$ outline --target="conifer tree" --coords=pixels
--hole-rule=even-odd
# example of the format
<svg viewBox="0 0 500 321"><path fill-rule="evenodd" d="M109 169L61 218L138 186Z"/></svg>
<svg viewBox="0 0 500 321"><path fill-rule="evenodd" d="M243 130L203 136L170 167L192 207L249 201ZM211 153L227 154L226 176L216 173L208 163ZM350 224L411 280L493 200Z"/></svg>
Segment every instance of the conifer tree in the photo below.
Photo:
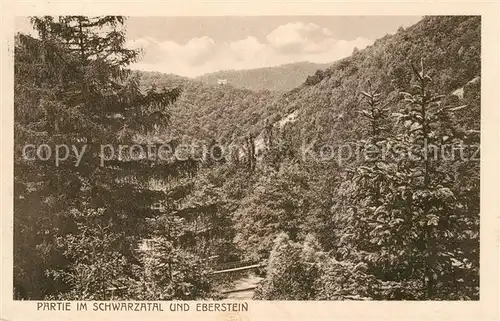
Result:
<svg viewBox="0 0 500 321"><path fill-rule="evenodd" d="M359 141L360 150L363 152L361 162L355 170L352 179L347 182L349 191L346 198L339 194L339 203L350 211L350 215L339 217L346 229L342 232L349 238L342 238L340 243L341 247L346 243L348 249L354 244L356 244L356 248L362 251L372 249L373 247L372 241L366 237L371 231L376 222L377 210L384 203L383 196L386 177L385 169L387 168L387 162L382 153L387 144L387 116L389 108L385 106L380 106L380 93L372 87L371 81L368 81L368 90L360 92L366 101L366 107L359 112L367 121L368 137ZM356 251L352 252L345 252L350 255L359 253ZM343 184L340 189L345 189L347 184Z"/></svg>
<svg viewBox="0 0 500 321"><path fill-rule="evenodd" d="M478 213L467 212L466 207L456 196L456 183L452 162L465 162L469 160L457 158L458 152L450 157L455 157L453 161L447 160L443 151L446 146L455 146L463 141L455 135L452 113L461 110L465 106L447 106L440 103L443 96L431 93L431 78L426 72L422 63L419 69L411 64L415 79L414 92L403 94L405 104L399 112L394 114L402 128L397 135L387 137L392 153L385 162L379 162L375 165L362 165L355 176L351 199L354 205L346 220L339 251L345 259L368 263L368 269L381 283L379 295L384 298L405 299L433 299L440 298L459 299L476 297L477 278L472 275L477 272L477 257L472 259L465 248L478 236ZM472 231L465 236L459 234L464 230ZM465 284L466 279L473 284Z"/></svg>
<svg viewBox="0 0 500 321"><path fill-rule="evenodd" d="M95 265L97 258L102 257L112 260L119 255L130 262L135 260L134 250L136 242L150 233L144 223L146 218L161 214L150 206L159 198L165 197L164 192L149 189L147 182L153 177L168 177L180 173L178 164L151 160L131 154L100 164L100 152L103 145L134 144L134 135L140 132L147 133L167 124L169 104L180 94L179 90L150 90L144 93L139 90L138 79L131 76L126 67L138 57L136 52L124 48L124 32L120 28L124 21L123 17L100 17L62 16L58 18L50 17L34 17L31 22L39 33L41 40L22 35L18 35L16 49L16 152L16 170L15 235L21 238L28 234L40 235L31 243L20 242L15 256L16 268L16 292L23 297L39 298L71 288L78 289L87 269L97 269L101 275L115 275L120 269L107 264ZM74 158L58 166L47 162L27 161L20 156L24 145L42 143L51 146L55 144L76 145L81 149L85 146L85 152L77 167ZM85 238L85 229L108 227L108 232L116 246L110 247L115 253L101 252L106 248L94 247L90 251L95 259L83 260L73 253L82 253L90 245ZM48 283L46 270L52 276L59 276L60 285L43 293L34 289L38 280ZM35 259L47 262L39 265L40 270L36 273L27 258L29 249L38 248L41 242L46 250ZM96 299L105 299L109 295L99 289L87 295ZM38 229L36 217L45 217L48 226L43 230ZM30 284L22 281L26 273L39 278ZM78 226L71 213L83 213ZM85 223L86 213L101 213ZM130 278L132 272L123 270L123 274L115 278Z"/></svg>
<svg viewBox="0 0 500 321"><path fill-rule="evenodd" d="M255 138L253 134L249 133L246 138L245 143L246 141L247 159L247 167L250 172L252 172L255 170L256 164L255 142Z"/></svg>
<svg viewBox="0 0 500 321"><path fill-rule="evenodd" d="M476 286L477 278L472 275L477 272L478 257L469 257L467 246L477 238L479 213L469 212L461 199L457 199L457 182L454 170L455 163L468 163L470 160L466 153L461 153L465 147L461 132L454 118L454 114L467 107L442 104L443 96L432 92L432 80L421 59L419 68L411 64L415 80L412 93L402 92L406 106L396 115L405 128L400 139L402 144L412 149L410 155L398 164L398 171L406 181L399 186L401 196L399 207L404 204L412 220L406 219L414 247L423 253L412 253L413 266L412 270L413 276L421 279L423 296L427 299L444 298L469 298L477 297ZM459 234L465 231L476 231L464 237ZM472 283L465 286L465 280ZM464 277L456 279L459 274Z"/></svg>

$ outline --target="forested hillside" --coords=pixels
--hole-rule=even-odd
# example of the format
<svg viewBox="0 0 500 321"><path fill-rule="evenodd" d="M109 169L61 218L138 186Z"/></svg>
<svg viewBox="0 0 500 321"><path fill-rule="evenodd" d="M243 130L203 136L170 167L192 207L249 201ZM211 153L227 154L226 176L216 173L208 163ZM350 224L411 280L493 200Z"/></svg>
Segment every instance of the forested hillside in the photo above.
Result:
<svg viewBox="0 0 500 321"><path fill-rule="evenodd" d="M271 118L276 120L280 117L274 102L281 95L265 90L256 92L246 89L236 88L231 85L208 85L198 81L167 74L144 72L136 72L141 78L140 84L143 91L152 86L171 88L181 88L182 92L179 98L170 109L172 122L169 130L158 134L179 138L183 136L203 140L228 140L232 137L241 137L250 132L258 133L267 118Z"/></svg>
<svg viewBox="0 0 500 321"><path fill-rule="evenodd" d="M449 96L456 90L466 86L469 98L470 92L479 89L479 83L467 84L480 76L480 17L426 17L420 22L391 36L387 36L378 40L371 46L335 63L327 70L318 70L315 75L308 78L303 86L284 95L280 103L282 111L300 109L299 124L306 133L317 132L322 140L345 140L362 137L364 126L360 122L359 107L362 103L363 97L360 92L366 89L368 79L380 93L384 103L390 103L391 110L396 111L401 105L399 92L405 90L414 76L409 65L411 61L418 64L422 58L433 80L433 87L437 92ZM457 115L460 119L474 121L471 125L479 126L479 105L474 104L463 114Z"/></svg>
<svg viewBox="0 0 500 321"><path fill-rule="evenodd" d="M254 256L266 256L272 246L268 276L257 296L261 298L328 299L350 296L417 299L444 297L449 299L477 298L478 283L479 162L466 157L459 160L455 150L431 160L423 160L431 144L450 147L458 144L479 145L480 102L480 17L427 17L414 26L376 41L373 45L308 78L303 86L283 95L277 103L280 113L298 112L297 120L282 133L286 148L297 156L282 164L275 176L264 176L252 194L244 199L237 213L237 240ZM391 153L382 157L380 153L366 157L348 156L355 149L368 151L368 146L382 150L384 145L418 149L420 163L399 158ZM292 281L299 275L303 282Z"/></svg>
<svg viewBox="0 0 500 321"><path fill-rule="evenodd" d="M220 279L214 273L235 262L261 267L256 273L263 278L253 298L272 300L479 300L479 189L480 71L480 17L434 16L376 41L373 45L312 74L298 88L282 93L235 88L231 85L211 85L178 76L156 73L132 72L126 68L138 55L121 47L125 34L120 30L101 37L95 29L115 28L126 23L122 17L89 17L36 18L32 20L43 41L24 35L16 36L15 131L14 294L19 299L126 299L151 300L220 298L231 277ZM70 145L70 152L88 146L84 157L72 156L60 164L21 157L27 144ZM139 152L112 157L118 145L144 147ZM195 153L180 147L180 143L202 145ZM170 150L168 159L157 157L159 146ZM226 146L237 145L236 153Z"/></svg>
<svg viewBox="0 0 500 321"><path fill-rule="evenodd" d="M282 92L291 90L301 85L308 76L312 75L319 69L327 68L330 64L322 64L307 62L300 62L274 67L269 67L245 70L232 70L220 71L199 76L194 79L210 85L217 85L219 79L226 79L227 83L237 88L243 88L255 91L269 90L270 91Z"/></svg>
<svg viewBox="0 0 500 321"><path fill-rule="evenodd" d="M423 58L430 71L436 91L447 95L463 99L464 95L451 95L456 91L468 87L464 90L469 93L474 88L478 89L479 82L474 81L480 74L480 19L464 17L427 17L415 25L397 33L378 40L371 46L333 64L328 69L320 69L306 78L300 86L283 94L238 89L231 85L222 86L201 84L183 77L158 73L140 72L142 87L147 88L154 83L171 88L179 86L183 88L183 93L171 112L176 116L171 118L176 124L171 130L181 127L180 133L197 137L207 137L207 133L218 139L230 137L234 132L241 133L252 132L256 134L263 130L266 118L273 123L298 109L299 120L294 127L296 131L306 133L307 137L330 141L359 138L364 128L359 121L360 116L357 108L361 103L363 98L360 92L365 89L368 79L379 90L384 101L393 101L392 110L398 110L399 91L412 79L410 61L418 62ZM473 125L478 126L479 105L475 105L457 116L462 121L477 121Z"/></svg>
<svg viewBox="0 0 500 321"><path fill-rule="evenodd" d="M239 89L229 86L212 86L203 84L199 82L189 82L183 88L183 93L172 107L172 128L168 133L178 137L183 135L204 140L213 138L218 140L223 139L229 140L232 136L241 137L250 132L256 131L263 126L265 119L275 116L277 112L273 101L279 96L269 91L254 92L246 89Z"/></svg>

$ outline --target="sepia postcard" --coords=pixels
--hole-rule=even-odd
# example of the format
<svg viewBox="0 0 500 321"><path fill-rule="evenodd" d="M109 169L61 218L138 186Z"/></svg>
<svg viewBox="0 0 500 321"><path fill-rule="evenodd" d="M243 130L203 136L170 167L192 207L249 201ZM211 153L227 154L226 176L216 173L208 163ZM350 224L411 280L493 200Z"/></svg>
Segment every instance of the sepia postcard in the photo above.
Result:
<svg viewBox="0 0 500 321"><path fill-rule="evenodd" d="M1 281L1 321L35 320L498 320L499 316L499 64L500 4L496 2L222 2L108 1L66 2L2 1L2 152Z"/></svg>

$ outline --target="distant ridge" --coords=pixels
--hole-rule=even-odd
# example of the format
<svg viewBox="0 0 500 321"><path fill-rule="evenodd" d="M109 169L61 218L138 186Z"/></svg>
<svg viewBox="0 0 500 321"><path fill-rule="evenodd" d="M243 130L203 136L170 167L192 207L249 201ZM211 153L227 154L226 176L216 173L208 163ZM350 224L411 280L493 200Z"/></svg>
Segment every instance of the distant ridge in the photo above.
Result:
<svg viewBox="0 0 500 321"><path fill-rule="evenodd" d="M399 30L395 35L387 35L375 41L373 45L355 52L350 56L329 64L297 63L275 67L236 71L223 71L192 78L156 72L140 72L142 89L154 83L159 87L181 87L183 91L177 102L171 107L172 123L168 134L185 135L201 139L214 138L218 140L244 136L251 133L258 137L268 120L273 123L294 115L293 125L288 128L300 143L303 139L336 142L348 141L361 136L366 129L358 111L363 102L360 92L365 90L368 79L379 90L383 103L389 103L394 113L401 103L399 92L411 86L412 72L408 62L424 60L428 69L433 69L433 90L470 107L458 114L458 121L470 128L479 128L480 124L480 71L481 17L469 16L449 16L444 17L426 17L412 26ZM266 83L273 77L287 81L293 81L292 89L285 92L277 89L279 85ZM304 65L311 69L310 74L298 76L293 72L294 68L304 71ZM255 87L250 89L242 84L245 79L255 79ZM227 85L217 85L218 79L227 79Z"/></svg>
<svg viewBox="0 0 500 321"><path fill-rule="evenodd" d="M210 85L217 85L219 79L225 79L229 85L239 88L249 89L255 91L270 90L268 91L284 92L295 88L301 85L308 76L312 75L319 69L327 69L332 63L321 64L309 62L299 62L295 63L286 64L274 67L267 67L244 70L225 70L206 74L199 76L194 79Z"/></svg>

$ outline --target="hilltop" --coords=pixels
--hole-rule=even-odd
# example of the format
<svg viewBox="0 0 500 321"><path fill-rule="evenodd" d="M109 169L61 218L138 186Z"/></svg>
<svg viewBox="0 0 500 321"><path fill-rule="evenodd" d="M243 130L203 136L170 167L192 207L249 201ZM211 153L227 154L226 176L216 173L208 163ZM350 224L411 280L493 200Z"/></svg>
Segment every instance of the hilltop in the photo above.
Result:
<svg viewBox="0 0 500 321"><path fill-rule="evenodd" d="M302 84L308 76L314 74L316 70L328 67L331 64L321 64L309 62L298 62L272 67L268 67L245 70L225 70L207 74L194 78L197 80L210 85L216 85L219 79L226 79L228 83L235 87L247 89L255 91L267 90L271 91L282 92L288 91Z"/></svg>
<svg viewBox="0 0 500 321"><path fill-rule="evenodd" d="M280 114L287 115L294 111L298 113L294 128L297 136L304 132L309 138L318 138L324 141L350 141L362 136L366 129L359 111L364 104L361 92L367 89L368 81L381 93L381 104L386 104L395 112L401 105L400 92L409 90L412 77L411 61L418 65L423 60L433 79L433 91L447 96L444 102L457 103L470 103L458 116L460 122L479 129L480 109L479 99L480 87L480 17L460 17L426 17L421 21L405 30L401 30L395 34L386 36L378 40L372 45L348 57L336 62L326 69L321 69L311 76L299 87L282 95L275 103Z"/></svg>
<svg viewBox="0 0 500 321"><path fill-rule="evenodd" d="M265 75L267 71L277 75L279 70L286 70L316 68L315 64L292 64L274 68L224 72L204 76L196 80L169 74L142 72L142 85L146 86L152 83L169 87L181 86L184 91L172 108L172 132L180 135L229 139L234 134L240 136L250 132L257 134L262 131L265 121L277 122L293 112L297 115L293 131L310 136L304 138L320 138L326 141L352 140L362 135L364 128L358 111L362 102L360 92L366 89L368 80L380 91L382 100L396 110L399 105L399 92L407 89L412 78L410 62L423 60L433 75L434 91L447 95L451 99L474 100L479 91L479 82L472 81L480 75L480 17L426 17L415 25L379 39L372 45L332 64L329 68L319 69L305 77L298 87L283 93L273 93L273 87L258 91L238 88L229 75ZM474 122L473 126L478 127L479 104L472 105L459 116L462 122ZM215 81L220 77L225 77L229 84L224 86L203 83ZM458 90L461 95L451 95Z"/></svg>

